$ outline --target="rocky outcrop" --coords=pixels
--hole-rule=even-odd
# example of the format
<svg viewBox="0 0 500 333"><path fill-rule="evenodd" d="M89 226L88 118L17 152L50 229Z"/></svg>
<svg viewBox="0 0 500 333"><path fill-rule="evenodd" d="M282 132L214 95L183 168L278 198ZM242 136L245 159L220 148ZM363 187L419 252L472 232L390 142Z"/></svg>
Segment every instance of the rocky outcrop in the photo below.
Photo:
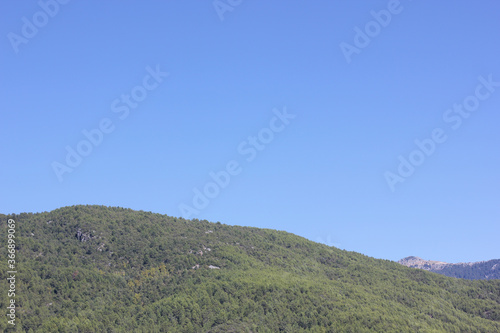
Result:
<svg viewBox="0 0 500 333"><path fill-rule="evenodd" d="M80 229L82 228L78 228L75 236L79 241L84 242L91 240L93 237L90 232L84 232Z"/></svg>

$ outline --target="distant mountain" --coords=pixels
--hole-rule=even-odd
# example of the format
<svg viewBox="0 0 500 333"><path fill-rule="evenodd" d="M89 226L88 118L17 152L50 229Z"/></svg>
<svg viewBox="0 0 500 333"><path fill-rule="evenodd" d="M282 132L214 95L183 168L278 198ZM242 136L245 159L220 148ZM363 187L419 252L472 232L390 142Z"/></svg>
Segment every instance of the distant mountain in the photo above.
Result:
<svg viewBox="0 0 500 333"><path fill-rule="evenodd" d="M416 332L500 332L500 280L478 281L455 279L425 271L409 268L388 260L380 260L316 243L284 231L227 225L194 219L190 220L123 208L96 206L72 206L38 214L26 213L0 216L0 288L0 331L48 333L59 332L164 332L172 333L309 332L395 333ZM8 239L15 247L15 287L16 327L7 322L8 291L11 266L8 261ZM11 236L9 220L15 220L15 239Z"/></svg>
<svg viewBox="0 0 500 333"><path fill-rule="evenodd" d="M451 277L468 279L473 280L481 280L500 279L500 259L485 261L465 263L449 263L438 261L425 260L414 256L410 256L398 261L402 265L409 267L422 269L441 274Z"/></svg>

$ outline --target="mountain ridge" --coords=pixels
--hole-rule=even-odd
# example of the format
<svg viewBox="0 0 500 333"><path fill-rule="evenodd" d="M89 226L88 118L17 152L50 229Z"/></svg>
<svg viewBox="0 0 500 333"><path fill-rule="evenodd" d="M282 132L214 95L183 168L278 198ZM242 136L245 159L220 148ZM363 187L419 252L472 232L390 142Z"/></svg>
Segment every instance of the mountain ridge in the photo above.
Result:
<svg viewBox="0 0 500 333"><path fill-rule="evenodd" d="M398 263L407 267L416 268L425 270L451 277L476 280L475 279L485 280L496 279L500 279L500 259L493 259L484 261L472 262L450 263L440 261L426 260L416 256L410 256L399 260Z"/></svg>

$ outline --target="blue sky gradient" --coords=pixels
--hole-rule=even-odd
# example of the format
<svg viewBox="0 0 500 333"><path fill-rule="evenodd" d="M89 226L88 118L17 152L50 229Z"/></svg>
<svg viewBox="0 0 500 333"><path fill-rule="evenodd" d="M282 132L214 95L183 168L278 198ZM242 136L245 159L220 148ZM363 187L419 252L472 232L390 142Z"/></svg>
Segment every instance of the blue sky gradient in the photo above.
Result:
<svg viewBox="0 0 500 333"><path fill-rule="evenodd" d="M232 224L285 230L315 241L393 261L411 255L454 263L500 258L500 151L500 68L499 63L500 3L496 1L310 1L267 2L263 1L67 1L45 0L1 3L0 8L1 145L0 184L0 213L49 211L66 205L89 204L116 206ZM83 155L67 163L68 148ZM436 129L445 140L430 142ZM218 183L210 174L219 174Z"/></svg>

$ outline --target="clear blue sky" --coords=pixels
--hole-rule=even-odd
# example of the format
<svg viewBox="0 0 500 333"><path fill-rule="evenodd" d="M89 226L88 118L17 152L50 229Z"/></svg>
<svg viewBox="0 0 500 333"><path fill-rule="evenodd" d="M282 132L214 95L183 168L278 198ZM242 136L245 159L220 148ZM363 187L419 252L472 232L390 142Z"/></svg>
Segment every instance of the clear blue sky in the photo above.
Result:
<svg viewBox="0 0 500 333"><path fill-rule="evenodd" d="M241 225L285 230L307 238L379 258L395 260L411 255L451 262L487 260L500 257L500 130L499 1L490 1L374 1L220 1L216 10L213 1L70 1L55 8L53 0L42 0L46 13L37 1L11 1L0 4L1 149L0 180L0 209L1 213L40 212L77 204L102 204ZM209 175L228 168L233 173L216 184ZM68 148L86 155L67 160ZM195 188L212 196L204 201L195 195ZM83 134L84 129L93 134L94 145ZM400 158L419 165L410 170ZM197 209L196 215L183 212L181 207ZM415 139L427 145L418 149Z"/></svg>

